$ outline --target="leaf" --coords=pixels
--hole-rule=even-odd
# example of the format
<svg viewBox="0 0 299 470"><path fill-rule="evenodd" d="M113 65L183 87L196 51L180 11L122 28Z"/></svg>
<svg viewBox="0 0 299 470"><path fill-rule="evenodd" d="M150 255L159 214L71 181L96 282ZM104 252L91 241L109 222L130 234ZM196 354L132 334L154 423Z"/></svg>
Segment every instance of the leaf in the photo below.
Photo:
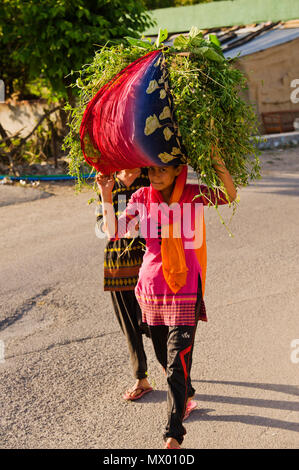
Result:
<svg viewBox="0 0 299 470"><path fill-rule="evenodd" d="M167 39L168 35L168 33L167 29L163 29L159 28L159 31L157 39L155 43L156 47L158 48L162 42L163 42Z"/></svg>
<svg viewBox="0 0 299 470"><path fill-rule="evenodd" d="M146 49L152 49L152 44L151 44L147 41L145 41L138 39L130 37L126 37L123 39L126 39L129 43L130 45L140 47Z"/></svg>
<svg viewBox="0 0 299 470"><path fill-rule="evenodd" d="M164 137L166 141L169 141L171 138L173 134L173 133L167 126L163 131Z"/></svg>
<svg viewBox="0 0 299 470"><path fill-rule="evenodd" d="M168 163L172 160L176 158L176 157L166 152L162 153L161 152L158 156L162 162L166 164L167 163Z"/></svg>
<svg viewBox="0 0 299 470"><path fill-rule="evenodd" d="M190 40L190 44L191 46L200 47L204 44L206 44L206 42L203 37L198 37L200 36L193 38Z"/></svg>
<svg viewBox="0 0 299 470"><path fill-rule="evenodd" d="M159 86L156 80L151 80L149 84L147 90L146 88L146 93L149 94L153 93L155 90L159 88Z"/></svg>
<svg viewBox="0 0 299 470"><path fill-rule="evenodd" d="M198 48L193 48L192 51L195 54L200 54L207 58L208 59L217 62L223 62L224 60L224 58L218 54L215 50L210 47L206 46Z"/></svg>
<svg viewBox="0 0 299 470"><path fill-rule="evenodd" d="M152 134L157 129L161 127L161 125L156 115L155 114L153 115L148 117L146 120L144 131L144 134L147 136Z"/></svg>
<svg viewBox="0 0 299 470"><path fill-rule="evenodd" d="M81 77L77 78L76 82L76 86L79 88L83 88L84 86L82 79L80 78Z"/></svg>
<svg viewBox="0 0 299 470"><path fill-rule="evenodd" d="M190 38L194 38L198 36L204 37L203 36L203 35L201 31L195 26L192 26L190 30L189 35Z"/></svg>
<svg viewBox="0 0 299 470"><path fill-rule="evenodd" d="M181 35L174 39L173 46L178 50L187 49L189 40L185 36Z"/></svg>
<svg viewBox="0 0 299 470"><path fill-rule="evenodd" d="M218 38L215 34L210 34L209 37L209 41L219 47L221 47L221 44Z"/></svg>
<svg viewBox="0 0 299 470"><path fill-rule="evenodd" d="M171 112L169 106L165 106L159 116L159 119L162 120L166 119L171 118Z"/></svg>
<svg viewBox="0 0 299 470"><path fill-rule="evenodd" d="M141 40L148 42L151 44L151 38L147 37L146 37L143 35L142 34Z"/></svg>

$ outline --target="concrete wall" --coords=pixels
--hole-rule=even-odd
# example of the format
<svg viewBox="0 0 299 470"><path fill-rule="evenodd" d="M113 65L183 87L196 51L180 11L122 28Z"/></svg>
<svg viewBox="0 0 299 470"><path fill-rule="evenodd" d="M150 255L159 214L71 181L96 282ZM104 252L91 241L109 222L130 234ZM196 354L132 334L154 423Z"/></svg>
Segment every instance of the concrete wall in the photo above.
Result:
<svg viewBox="0 0 299 470"><path fill-rule="evenodd" d="M182 7L159 9L152 11L152 18L157 21L157 25L149 28L143 33L146 35L156 35L159 29L167 29L169 33L185 32L189 31L192 26L196 26L201 29L205 29L237 25L242 25L272 21L285 21L299 18L299 0L294 0L227 0Z"/></svg>
<svg viewBox="0 0 299 470"><path fill-rule="evenodd" d="M0 103L0 123L10 136L15 134L21 130L20 135L23 137L29 134L29 133L35 126L44 113L49 108L46 100L34 100L30 101L25 101L17 102L9 101L5 103ZM55 119L54 112L50 117L52 120ZM42 124L44 128L46 125L46 120L45 119Z"/></svg>
<svg viewBox="0 0 299 470"><path fill-rule="evenodd" d="M248 90L247 97L251 102L256 104L257 113L260 117L262 113L282 111L299 111L299 103L293 103L291 100L291 93L295 91L291 86L292 81L299 78L299 62L298 58L299 42L299 37L298 39L241 58L236 62L237 67L245 73L248 79Z"/></svg>

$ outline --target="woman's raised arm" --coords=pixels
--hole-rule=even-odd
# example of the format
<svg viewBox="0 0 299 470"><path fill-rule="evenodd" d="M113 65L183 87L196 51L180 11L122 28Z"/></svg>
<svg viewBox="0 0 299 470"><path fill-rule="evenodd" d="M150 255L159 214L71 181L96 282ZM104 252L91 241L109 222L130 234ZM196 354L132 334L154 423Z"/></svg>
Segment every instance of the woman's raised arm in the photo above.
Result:
<svg viewBox="0 0 299 470"><path fill-rule="evenodd" d="M114 186L114 179L112 175L103 175L102 173L98 173L95 178L97 184L100 190L103 212L103 229L107 235L110 239L115 237L117 233L117 219L115 215L115 211L113 205L112 191Z"/></svg>
<svg viewBox="0 0 299 470"><path fill-rule="evenodd" d="M219 154L215 151L214 150L211 156L213 165L216 172L218 176L222 182L228 194L230 201L231 202L235 200L237 196L237 191L231 176L224 163Z"/></svg>

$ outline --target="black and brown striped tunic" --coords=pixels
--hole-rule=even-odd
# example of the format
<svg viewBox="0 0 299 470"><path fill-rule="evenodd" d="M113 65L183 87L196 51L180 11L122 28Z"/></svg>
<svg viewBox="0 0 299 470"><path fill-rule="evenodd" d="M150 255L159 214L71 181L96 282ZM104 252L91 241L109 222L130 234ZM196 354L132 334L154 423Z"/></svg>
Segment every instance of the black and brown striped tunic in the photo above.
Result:
<svg viewBox="0 0 299 470"><path fill-rule="evenodd" d="M139 238L122 238L115 240L109 240L106 246L104 254L104 291L121 291L134 290L137 283L139 270L142 263L145 246L145 239ZM131 195L141 187L150 185L147 173L147 169L142 169L140 176L136 178L132 185L128 187L114 175L115 182L112 193L113 203L115 211L116 217L119 217L125 209ZM97 220L98 225L102 223L102 206L100 199Z"/></svg>

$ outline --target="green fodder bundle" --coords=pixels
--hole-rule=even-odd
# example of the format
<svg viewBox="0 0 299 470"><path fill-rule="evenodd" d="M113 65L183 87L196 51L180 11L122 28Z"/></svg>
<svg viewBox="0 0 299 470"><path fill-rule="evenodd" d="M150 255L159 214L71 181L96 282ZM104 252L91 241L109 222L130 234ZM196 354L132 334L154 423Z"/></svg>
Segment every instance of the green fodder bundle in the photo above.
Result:
<svg viewBox="0 0 299 470"><path fill-rule="evenodd" d="M70 174L77 175L80 187L80 172L84 162L79 139L79 128L86 105L99 89L125 67L151 50L162 49L168 66L169 82L174 101L175 117L178 123L189 164L198 175L199 182L214 190L223 187L213 167L211 156L214 151L218 152L232 176L236 187L248 185L249 181L260 177L259 151L257 147L258 135L257 119L253 106L242 98L242 93L246 88L246 77L234 66L235 60L225 58L216 36L210 35L208 40L203 37L202 33L193 27L188 37L180 36L175 39L173 46L169 47L162 43L167 39L167 30L160 30L156 43L152 44L147 40L126 39L126 44L122 44L102 47L95 55L93 62L83 67L74 85L78 91L78 99L76 108L66 107L70 112L70 132L65 141L65 148L69 148L70 166Z"/></svg>
<svg viewBox="0 0 299 470"><path fill-rule="evenodd" d="M211 155L213 150L219 153L232 176L236 187L247 185L249 181L260 177L259 152L257 148L258 132L257 119L253 106L246 102L241 96L242 92L246 87L246 79L242 72L233 66L233 61L225 59L215 36L210 37L210 41L206 41L198 31L186 38L180 35L174 42L174 54L170 53L167 59L169 64L170 85L174 101L176 116L190 165L197 173L201 181L209 187L214 189L219 186L219 180L212 166Z"/></svg>
<svg viewBox="0 0 299 470"><path fill-rule="evenodd" d="M63 149L68 151L69 163L69 174L76 177L76 189L79 191L85 184L89 186L88 182L82 178L82 173L86 173L90 168L85 161L83 155L81 148L79 132L82 119L86 106L103 85L109 82L115 75L132 62L146 53L144 48L128 45L121 44L108 47L107 45L102 47L96 52L92 63L84 65L81 70L76 72L78 76L73 85L76 95L76 105L72 106L69 102L64 108L68 113L68 119L69 131L64 141ZM76 75L72 70L71 75ZM91 169L91 173L95 170Z"/></svg>

